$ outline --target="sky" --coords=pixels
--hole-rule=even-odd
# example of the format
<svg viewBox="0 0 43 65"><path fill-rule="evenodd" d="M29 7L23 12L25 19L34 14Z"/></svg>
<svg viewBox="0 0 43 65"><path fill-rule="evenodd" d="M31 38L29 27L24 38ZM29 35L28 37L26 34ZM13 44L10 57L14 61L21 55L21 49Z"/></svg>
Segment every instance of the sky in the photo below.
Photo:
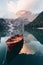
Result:
<svg viewBox="0 0 43 65"><path fill-rule="evenodd" d="M7 18L5 17L10 18L14 18L15 17L15 13L20 10L24 10L33 12L34 13L41 13L39 12L43 11L43 0L0 0L0 17L4 17Z"/></svg>

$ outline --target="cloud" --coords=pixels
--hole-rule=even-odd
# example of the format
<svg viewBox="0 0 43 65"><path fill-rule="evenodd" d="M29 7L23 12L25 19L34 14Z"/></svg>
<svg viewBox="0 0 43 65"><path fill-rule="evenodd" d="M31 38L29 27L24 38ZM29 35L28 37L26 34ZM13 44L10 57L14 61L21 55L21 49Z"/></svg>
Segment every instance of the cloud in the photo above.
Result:
<svg viewBox="0 0 43 65"><path fill-rule="evenodd" d="M1 19L4 15L4 13L0 12L0 17Z"/></svg>
<svg viewBox="0 0 43 65"><path fill-rule="evenodd" d="M22 10L28 10L30 7L31 9L31 7L35 0L19 0L17 3L17 7L16 11L24 9Z"/></svg>
<svg viewBox="0 0 43 65"><path fill-rule="evenodd" d="M7 4L8 11L14 13L15 13L20 10L26 10L30 8L31 8L32 4L33 2L34 4L34 0L18 0L15 4L13 1L9 1Z"/></svg>
<svg viewBox="0 0 43 65"><path fill-rule="evenodd" d="M14 17L16 12L20 10L24 10L33 11L31 12L35 13L43 11L43 0L19 0L13 1L15 0L10 0L6 2L6 5L2 5L7 7L3 9L6 11L5 12L3 11L1 11L5 13L4 14L5 17L12 17L10 18ZM3 16L3 13L1 13L1 16ZM1 10L1 7L0 9Z"/></svg>
<svg viewBox="0 0 43 65"><path fill-rule="evenodd" d="M43 6L42 8L43 4L43 2L42 4L43 0L38 1L40 0L18 0L17 2L16 0L16 4L14 1L10 1L7 3L7 7L9 12L15 13L20 10L29 10L33 12L38 12L43 11Z"/></svg>
<svg viewBox="0 0 43 65"><path fill-rule="evenodd" d="M13 1L9 1L7 4L7 6L8 12L13 13L15 13L16 8L15 10L16 6L16 5Z"/></svg>
<svg viewBox="0 0 43 65"><path fill-rule="evenodd" d="M2 9L0 5L0 19L4 14L4 12L3 14Z"/></svg>
<svg viewBox="0 0 43 65"><path fill-rule="evenodd" d="M15 15L16 7L16 3L14 1L10 0L11 1L8 1L6 5L7 13L5 11L5 13L4 17L7 18L15 18L16 16Z"/></svg>
<svg viewBox="0 0 43 65"><path fill-rule="evenodd" d="M31 7L30 10L31 11L34 13L41 13L39 12L43 11L43 0L35 0L35 1Z"/></svg>

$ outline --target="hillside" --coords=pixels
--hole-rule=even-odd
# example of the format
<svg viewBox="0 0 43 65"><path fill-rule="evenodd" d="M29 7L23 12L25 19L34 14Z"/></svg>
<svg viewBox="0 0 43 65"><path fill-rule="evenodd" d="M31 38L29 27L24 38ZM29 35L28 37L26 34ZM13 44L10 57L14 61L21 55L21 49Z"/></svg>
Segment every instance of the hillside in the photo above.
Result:
<svg viewBox="0 0 43 65"><path fill-rule="evenodd" d="M32 28L43 27L43 12L42 12L35 18L37 19L35 19L24 27L27 29L28 28Z"/></svg>

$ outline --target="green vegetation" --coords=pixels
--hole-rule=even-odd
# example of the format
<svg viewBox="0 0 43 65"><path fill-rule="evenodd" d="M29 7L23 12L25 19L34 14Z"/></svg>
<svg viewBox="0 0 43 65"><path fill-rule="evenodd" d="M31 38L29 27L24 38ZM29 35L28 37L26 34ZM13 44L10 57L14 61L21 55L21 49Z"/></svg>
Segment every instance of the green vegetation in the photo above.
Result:
<svg viewBox="0 0 43 65"><path fill-rule="evenodd" d="M35 17L37 18L25 26L25 28L28 28L26 29L31 28L43 27L43 12L39 14L38 17Z"/></svg>

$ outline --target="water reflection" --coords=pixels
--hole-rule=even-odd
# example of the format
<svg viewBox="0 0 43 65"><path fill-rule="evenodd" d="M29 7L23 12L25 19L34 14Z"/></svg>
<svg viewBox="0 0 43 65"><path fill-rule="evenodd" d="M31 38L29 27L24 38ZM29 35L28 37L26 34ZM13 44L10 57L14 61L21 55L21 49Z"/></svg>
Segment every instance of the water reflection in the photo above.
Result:
<svg viewBox="0 0 43 65"><path fill-rule="evenodd" d="M22 28L22 23L17 21L15 22L15 21L11 20L8 19L6 20L6 19L0 19L0 65L4 63L6 57L5 57L7 51L8 51L7 46L6 46L6 41L10 37L16 34L17 35L17 34L23 34L23 28ZM16 51L18 47L21 48L22 45L17 47L18 47L15 49L15 52L18 52L19 53L18 51ZM18 50L20 50L19 48ZM13 56L14 56L14 53ZM7 50L7 51L6 50ZM14 50L13 51L14 51ZM11 54L12 55L12 54ZM16 55L16 54L15 55ZM8 59L9 59L9 58Z"/></svg>
<svg viewBox="0 0 43 65"><path fill-rule="evenodd" d="M30 33L42 44L43 44L43 29L27 29L29 30L25 30Z"/></svg>
<svg viewBox="0 0 43 65"><path fill-rule="evenodd" d="M6 57L7 51L7 47L5 41L7 38L7 37L2 38L4 37L1 38L0 49L0 65L3 64L4 64Z"/></svg>
<svg viewBox="0 0 43 65"><path fill-rule="evenodd" d="M24 39L27 44L28 44L29 48L33 50L33 51L38 53L41 54L39 53L43 54L43 29L26 29L25 32Z"/></svg>

